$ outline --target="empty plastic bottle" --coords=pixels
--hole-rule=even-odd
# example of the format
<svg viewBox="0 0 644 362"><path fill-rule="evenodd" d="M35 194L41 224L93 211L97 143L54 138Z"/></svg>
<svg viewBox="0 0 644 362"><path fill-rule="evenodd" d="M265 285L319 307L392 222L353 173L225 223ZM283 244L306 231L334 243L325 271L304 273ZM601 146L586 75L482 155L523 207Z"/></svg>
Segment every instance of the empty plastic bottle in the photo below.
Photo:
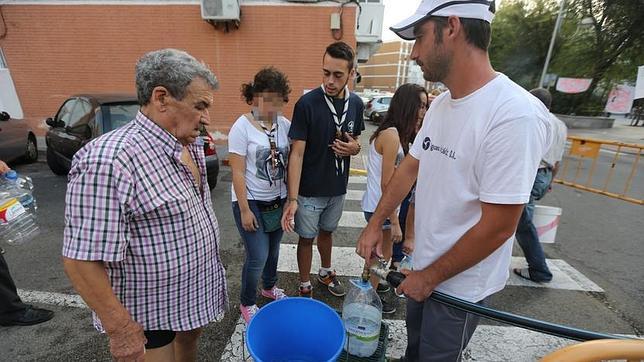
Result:
<svg viewBox="0 0 644 362"><path fill-rule="evenodd" d="M0 177L0 239L10 244L19 244L27 241L39 234L39 228L36 222L36 211L37 207L36 202L32 194L33 184L29 177L19 176L15 171L11 170Z"/></svg>
<svg viewBox="0 0 644 362"><path fill-rule="evenodd" d="M358 279L350 280L351 287L343 303L342 317L344 322L346 333L344 348L347 353L359 357L368 357L373 355L378 347L382 316L382 303L376 292L368 281Z"/></svg>

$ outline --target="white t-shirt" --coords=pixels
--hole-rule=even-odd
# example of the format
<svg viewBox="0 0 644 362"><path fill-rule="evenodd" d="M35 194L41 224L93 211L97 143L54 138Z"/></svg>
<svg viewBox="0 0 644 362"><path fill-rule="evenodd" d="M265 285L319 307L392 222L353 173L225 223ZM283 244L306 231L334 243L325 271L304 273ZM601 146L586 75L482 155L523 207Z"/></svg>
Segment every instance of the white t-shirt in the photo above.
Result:
<svg viewBox="0 0 644 362"><path fill-rule="evenodd" d="M419 270L426 268L444 254L471 228L481 219L481 202L499 204L523 204L528 202L540 160L549 146L552 131L547 110L540 101L502 74L498 74L495 78L468 96L453 100L447 91L433 100L409 154L419 160L419 167L416 194L416 214L415 225L416 245L413 256L414 269ZM476 265L440 284L436 290L474 303L504 288L509 273L513 236L494 252Z"/></svg>
<svg viewBox="0 0 644 362"><path fill-rule="evenodd" d="M377 152L375 146L376 140L374 139L369 146L367 166L367 188L362 198L361 205L362 210L368 212L374 212L382 195L381 181L382 177L382 168L383 156ZM397 167L404 157L404 152L402 146L399 145L394 165Z"/></svg>
<svg viewBox="0 0 644 362"><path fill-rule="evenodd" d="M285 176L287 168L287 164L290 145L288 134L291 122L284 117L278 117L277 126L275 133L275 141L277 146L280 163L278 167L274 168L270 159L271 150L268 136L265 132L255 127L246 116L242 114L233 125L228 136L229 153L234 153L246 158L246 176L247 198L251 200L272 201L278 197L285 198L287 195L286 180ZM232 202L237 201L234 185L231 185Z"/></svg>
<svg viewBox="0 0 644 362"><path fill-rule="evenodd" d="M549 166L554 167L556 163L562 160L566 142L567 134L567 128L564 122L557 118L554 114L550 113L550 119L553 125L555 131L553 135L554 137L552 144L544 156L543 159Z"/></svg>

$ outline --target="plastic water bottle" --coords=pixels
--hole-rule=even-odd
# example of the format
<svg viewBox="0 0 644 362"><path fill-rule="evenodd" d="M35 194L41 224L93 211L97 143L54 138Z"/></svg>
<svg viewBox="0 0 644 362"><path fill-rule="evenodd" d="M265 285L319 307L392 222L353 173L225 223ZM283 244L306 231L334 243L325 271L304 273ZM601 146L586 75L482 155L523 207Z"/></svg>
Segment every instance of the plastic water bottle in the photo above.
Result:
<svg viewBox="0 0 644 362"><path fill-rule="evenodd" d="M406 269L411 271L412 269L413 271L413 260L411 255L405 254L399 265L398 270L401 270Z"/></svg>
<svg viewBox="0 0 644 362"><path fill-rule="evenodd" d="M363 281L356 279L350 281L353 286L349 291L343 303L342 318L344 322L346 332L344 348L347 353L359 357L369 357L373 355L378 347L382 316L382 303L376 292L368 281Z"/></svg>
<svg viewBox="0 0 644 362"><path fill-rule="evenodd" d="M15 171L11 170L0 177L0 239L10 244L19 244L27 241L39 234L39 228L36 222L36 211L37 207L36 202L32 194L33 184L29 177L19 176Z"/></svg>

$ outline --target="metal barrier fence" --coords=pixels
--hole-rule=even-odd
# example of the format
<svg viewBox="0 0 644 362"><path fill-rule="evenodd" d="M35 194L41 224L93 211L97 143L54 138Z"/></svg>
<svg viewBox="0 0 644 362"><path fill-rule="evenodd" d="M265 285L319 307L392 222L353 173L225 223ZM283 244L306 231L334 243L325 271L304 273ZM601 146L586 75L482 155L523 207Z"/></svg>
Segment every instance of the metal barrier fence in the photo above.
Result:
<svg viewBox="0 0 644 362"><path fill-rule="evenodd" d="M633 144L572 136L567 139L571 141L571 145L560 166L560 170L554 181L561 184L638 204L644 206L644 182L642 182L642 169L638 174L639 162L644 144Z"/></svg>

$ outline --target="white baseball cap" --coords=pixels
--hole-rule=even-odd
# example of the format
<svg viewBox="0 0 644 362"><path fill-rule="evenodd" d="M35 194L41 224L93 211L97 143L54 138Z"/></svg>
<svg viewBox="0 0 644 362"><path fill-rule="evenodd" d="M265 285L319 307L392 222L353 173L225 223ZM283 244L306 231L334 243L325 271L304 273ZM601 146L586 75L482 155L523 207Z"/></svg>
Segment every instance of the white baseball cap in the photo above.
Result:
<svg viewBox="0 0 644 362"><path fill-rule="evenodd" d="M415 40L414 27L430 16L442 17L455 16L463 18L481 19L490 23L494 17L495 7L495 0L423 0L413 15L389 28L400 37L406 40Z"/></svg>

